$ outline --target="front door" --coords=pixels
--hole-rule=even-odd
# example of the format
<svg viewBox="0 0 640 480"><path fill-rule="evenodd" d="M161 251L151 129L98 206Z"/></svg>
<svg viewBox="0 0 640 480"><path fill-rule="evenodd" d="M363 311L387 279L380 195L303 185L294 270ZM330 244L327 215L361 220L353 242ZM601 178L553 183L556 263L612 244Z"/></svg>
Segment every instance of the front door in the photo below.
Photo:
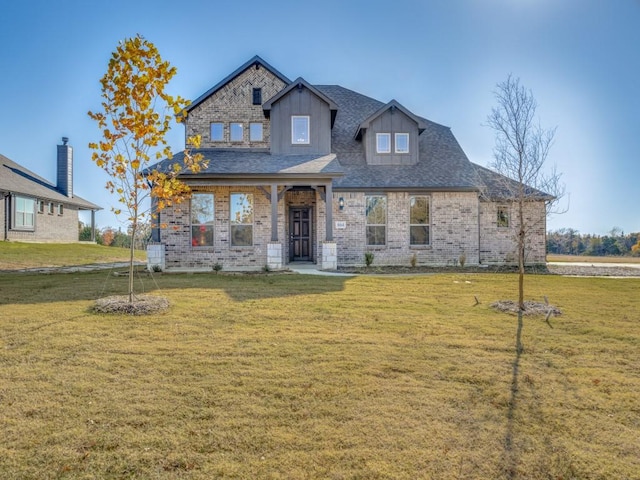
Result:
<svg viewBox="0 0 640 480"><path fill-rule="evenodd" d="M290 208L290 224L289 261L312 261L312 233L311 208L308 207L304 208Z"/></svg>

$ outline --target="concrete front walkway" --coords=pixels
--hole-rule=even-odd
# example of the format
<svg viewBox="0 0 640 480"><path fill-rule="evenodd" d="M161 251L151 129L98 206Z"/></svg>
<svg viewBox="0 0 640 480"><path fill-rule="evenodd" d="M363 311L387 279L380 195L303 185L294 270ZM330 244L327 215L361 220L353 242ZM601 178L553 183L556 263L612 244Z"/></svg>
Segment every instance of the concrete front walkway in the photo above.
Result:
<svg viewBox="0 0 640 480"><path fill-rule="evenodd" d="M352 277L356 275L353 274L341 273L330 271L317 270L317 265L311 263L294 263L287 265L288 270L301 274L309 275L332 276Z"/></svg>

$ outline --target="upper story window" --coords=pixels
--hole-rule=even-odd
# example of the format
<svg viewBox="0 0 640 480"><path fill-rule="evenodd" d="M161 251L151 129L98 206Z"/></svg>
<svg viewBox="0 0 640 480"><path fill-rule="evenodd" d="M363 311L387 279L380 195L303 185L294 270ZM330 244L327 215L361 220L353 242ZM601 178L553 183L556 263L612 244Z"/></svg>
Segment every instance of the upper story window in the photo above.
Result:
<svg viewBox="0 0 640 480"><path fill-rule="evenodd" d="M231 123L230 126L230 140L233 142L239 142L243 141L244 137L244 127L242 123Z"/></svg>
<svg viewBox="0 0 640 480"><path fill-rule="evenodd" d="M430 226L429 203L429 196L412 196L410 199L410 245L415 246L424 246L430 244Z"/></svg>
<svg viewBox="0 0 640 480"><path fill-rule="evenodd" d="M191 242L193 247L208 246L213 246L214 242L214 195L209 193L194 193L191 198Z"/></svg>
<svg viewBox="0 0 640 480"><path fill-rule="evenodd" d="M262 103L262 95L261 88L253 88L252 100L252 104L255 105L261 105Z"/></svg>
<svg viewBox="0 0 640 480"><path fill-rule="evenodd" d="M253 246L253 194L237 193L232 193L230 197L230 220L231 246L235 247L240 246Z"/></svg>
<svg viewBox="0 0 640 480"><path fill-rule="evenodd" d="M35 224L35 208L36 204L35 199L26 197L14 196L13 199L13 228L24 230L34 230Z"/></svg>
<svg viewBox="0 0 640 480"><path fill-rule="evenodd" d="M409 153L409 133L395 133L394 139L395 143L395 153Z"/></svg>
<svg viewBox="0 0 640 480"><path fill-rule="evenodd" d="M224 127L223 123L215 122L217 123L211 123L210 130L210 137L211 141L223 141L224 139Z"/></svg>
<svg viewBox="0 0 640 480"><path fill-rule="evenodd" d="M366 244L370 246L380 246L386 244L387 201L386 195L376 195L374 196L366 196Z"/></svg>
<svg viewBox="0 0 640 480"><path fill-rule="evenodd" d="M299 145L308 145L310 142L310 116L292 116L291 119L292 144Z"/></svg>
<svg viewBox="0 0 640 480"><path fill-rule="evenodd" d="M263 141L263 124L261 123L250 123L249 128L249 133L250 141L253 142L259 142Z"/></svg>
<svg viewBox="0 0 640 480"><path fill-rule="evenodd" d="M391 153L391 137L390 133L376 133L376 153Z"/></svg>

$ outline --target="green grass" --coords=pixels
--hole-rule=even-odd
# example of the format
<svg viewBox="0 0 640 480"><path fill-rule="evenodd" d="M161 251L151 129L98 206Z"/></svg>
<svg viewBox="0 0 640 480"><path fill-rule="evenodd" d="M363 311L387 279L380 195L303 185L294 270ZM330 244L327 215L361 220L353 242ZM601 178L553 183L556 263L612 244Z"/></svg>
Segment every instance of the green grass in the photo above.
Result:
<svg viewBox="0 0 640 480"><path fill-rule="evenodd" d="M73 266L100 263L125 262L129 260L129 249L81 243L72 244L35 243L11 242L0 242L0 270L9 270L26 268L45 267ZM142 261L146 259L146 253L142 251L135 251L136 259Z"/></svg>
<svg viewBox="0 0 640 480"><path fill-rule="evenodd" d="M490 301L515 297L516 275L467 274L396 277L327 277L288 275L225 276L212 274L162 275L137 279L138 289L168 297L173 305L168 313L146 317L98 315L89 312L95 298L126 291L127 278L100 273L40 275L0 274L0 479L184 478L363 479L467 478L472 479L636 479L640 470L640 327L640 279L567 278L552 276L527 276L528 299L547 297L564 312L548 324L541 318L524 318L523 353L517 358L515 350L516 318L492 311Z"/></svg>

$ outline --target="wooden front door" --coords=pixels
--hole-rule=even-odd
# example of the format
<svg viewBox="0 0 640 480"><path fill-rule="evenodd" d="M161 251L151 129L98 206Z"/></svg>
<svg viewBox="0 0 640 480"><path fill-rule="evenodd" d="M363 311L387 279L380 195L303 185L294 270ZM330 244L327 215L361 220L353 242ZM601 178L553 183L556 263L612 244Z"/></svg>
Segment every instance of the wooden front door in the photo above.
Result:
<svg viewBox="0 0 640 480"><path fill-rule="evenodd" d="M290 236L289 245L289 261L312 261L312 233L311 208L305 208L294 208L290 209L290 215L289 232Z"/></svg>

